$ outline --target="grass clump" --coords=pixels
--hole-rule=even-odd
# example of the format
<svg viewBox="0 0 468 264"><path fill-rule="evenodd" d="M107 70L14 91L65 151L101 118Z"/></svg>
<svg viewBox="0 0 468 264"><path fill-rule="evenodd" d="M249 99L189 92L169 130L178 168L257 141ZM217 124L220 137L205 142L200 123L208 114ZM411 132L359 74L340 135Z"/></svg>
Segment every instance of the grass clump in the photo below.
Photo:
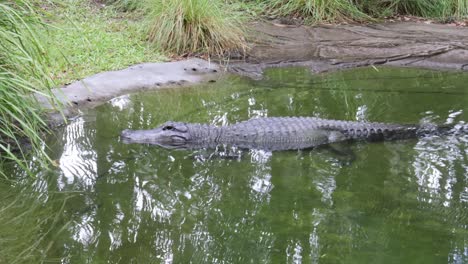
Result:
<svg viewBox="0 0 468 264"><path fill-rule="evenodd" d="M30 150L45 163L48 159L43 149L43 142L39 133L46 130L47 125L41 116L38 103L33 96L34 93L43 94L52 100L54 97L50 90L51 81L48 77L47 59L45 50L37 36L37 27L41 25L37 15L26 1L16 1L15 3L7 2L0 2L0 49L0 162L15 162L27 171L27 167L24 162L27 151L24 149L25 141L30 145ZM0 163L0 174L5 176Z"/></svg>
<svg viewBox="0 0 468 264"><path fill-rule="evenodd" d="M376 18L397 15L410 15L428 18L437 18L441 19L453 17L454 18L462 18L468 16L468 1L464 0L387 0L383 1L367 0L272 0L270 1L264 0L259 1L267 7L267 11L270 15L282 17L292 17L304 19L307 22L331 22L347 20L362 21L369 20Z"/></svg>
<svg viewBox="0 0 468 264"><path fill-rule="evenodd" d="M458 18L467 18L468 16L468 1L464 0L454 0L456 1L455 8L455 16Z"/></svg>
<svg viewBox="0 0 468 264"><path fill-rule="evenodd" d="M307 22L328 22L350 20L368 20L371 18L357 8L357 7L351 0L272 0L270 1L265 1L266 6L269 14L276 16L290 16L303 19Z"/></svg>
<svg viewBox="0 0 468 264"><path fill-rule="evenodd" d="M468 1L464 0L390 0L377 2L373 0L358 0L356 3L360 9L372 16L377 17L381 17L397 15L407 15L418 16L428 18L436 18L440 19L451 18L463 18L468 16Z"/></svg>
<svg viewBox="0 0 468 264"><path fill-rule="evenodd" d="M395 0L390 3L388 8L392 9L395 14L403 14L412 15L430 18L444 18L452 16L463 16L463 12L459 12L459 7L463 6L464 1L454 0Z"/></svg>
<svg viewBox="0 0 468 264"><path fill-rule="evenodd" d="M149 33L149 40L164 51L177 54L202 52L211 55L215 55L219 56L224 54L228 51L243 51L245 48L244 30L241 24L241 17L232 12L227 4L214 0L148 0L147 5L148 9Z"/></svg>
<svg viewBox="0 0 468 264"><path fill-rule="evenodd" d="M105 0L104 3L113 5L115 7L119 10L122 11L126 12L130 11L134 11L143 7L142 3L144 3L140 0Z"/></svg>

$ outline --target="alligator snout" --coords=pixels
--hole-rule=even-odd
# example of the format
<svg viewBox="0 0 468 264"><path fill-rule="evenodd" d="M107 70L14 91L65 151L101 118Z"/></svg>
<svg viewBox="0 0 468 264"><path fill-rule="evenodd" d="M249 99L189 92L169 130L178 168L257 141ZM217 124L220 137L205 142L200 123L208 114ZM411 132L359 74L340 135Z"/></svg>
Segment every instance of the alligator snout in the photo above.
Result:
<svg viewBox="0 0 468 264"><path fill-rule="evenodd" d="M120 135L121 137L125 138L129 138L131 133L131 130L127 129L126 129L122 131Z"/></svg>
<svg viewBox="0 0 468 264"><path fill-rule="evenodd" d="M131 143L131 141L135 141L142 140L147 138L146 135L139 130L136 130L126 129L122 131L120 135L121 139L126 143Z"/></svg>

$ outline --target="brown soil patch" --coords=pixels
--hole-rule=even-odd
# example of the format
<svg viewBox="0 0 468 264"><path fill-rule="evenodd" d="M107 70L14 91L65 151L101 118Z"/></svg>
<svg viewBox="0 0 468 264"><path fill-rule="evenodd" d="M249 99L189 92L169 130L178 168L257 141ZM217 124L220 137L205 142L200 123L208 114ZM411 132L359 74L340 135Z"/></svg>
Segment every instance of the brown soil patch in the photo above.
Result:
<svg viewBox="0 0 468 264"><path fill-rule="evenodd" d="M321 25L317 26L287 25L269 22L256 22L250 27L254 30L250 38L250 49L245 60L231 63L229 67L230 71L256 78L260 78L264 68L282 66L306 66L317 72L346 68L374 65L387 65L441 69L468 70L468 27L414 22L399 22L378 24L356 25Z"/></svg>

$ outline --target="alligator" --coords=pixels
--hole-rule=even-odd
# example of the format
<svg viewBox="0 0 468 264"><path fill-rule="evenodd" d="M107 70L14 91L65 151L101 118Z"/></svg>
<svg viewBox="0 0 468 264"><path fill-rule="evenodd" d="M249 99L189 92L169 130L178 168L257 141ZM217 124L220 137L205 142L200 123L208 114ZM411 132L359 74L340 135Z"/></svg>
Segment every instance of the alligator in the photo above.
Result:
<svg viewBox="0 0 468 264"><path fill-rule="evenodd" d="M220 145L234 146L243 149L258 149L270 151L295 150L312 148L322 145L351 140L379 141L404 139L422 137L429 134L442 133L452 128L447 126L407 125L385 123L331 120L314 117L263 117L255 118L230 125L220 126L205 124L177 122L169 121L154 129L146 130L122 130L121 137L124 143L141 143L152 144L171 149L189 149L214 148Z"/></svg>

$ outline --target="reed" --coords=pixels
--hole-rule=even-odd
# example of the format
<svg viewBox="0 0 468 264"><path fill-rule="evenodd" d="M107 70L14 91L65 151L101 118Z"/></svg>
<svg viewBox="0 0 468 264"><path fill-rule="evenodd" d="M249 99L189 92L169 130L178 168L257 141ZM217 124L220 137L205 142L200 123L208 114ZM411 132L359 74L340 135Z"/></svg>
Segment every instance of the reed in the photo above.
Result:
<svg viewBox="0 0 468 264"><path fill-rule="evenodd" d="M18 1L14 2L0 2L0 27L0 158L1 162L14 162L27 171L27 167L24 161L28 152L33 154L46 165L49 160L44 150L41 134L47 130L47 125L41 116L40 106L33 96L34 93L42 94L53 100L54 96L51 91L52 82L48 76L46 51L38 39L35 31L37 26L41 26L41 22L27 1ZM0 166L0 175L6 176Z"/></svg>

